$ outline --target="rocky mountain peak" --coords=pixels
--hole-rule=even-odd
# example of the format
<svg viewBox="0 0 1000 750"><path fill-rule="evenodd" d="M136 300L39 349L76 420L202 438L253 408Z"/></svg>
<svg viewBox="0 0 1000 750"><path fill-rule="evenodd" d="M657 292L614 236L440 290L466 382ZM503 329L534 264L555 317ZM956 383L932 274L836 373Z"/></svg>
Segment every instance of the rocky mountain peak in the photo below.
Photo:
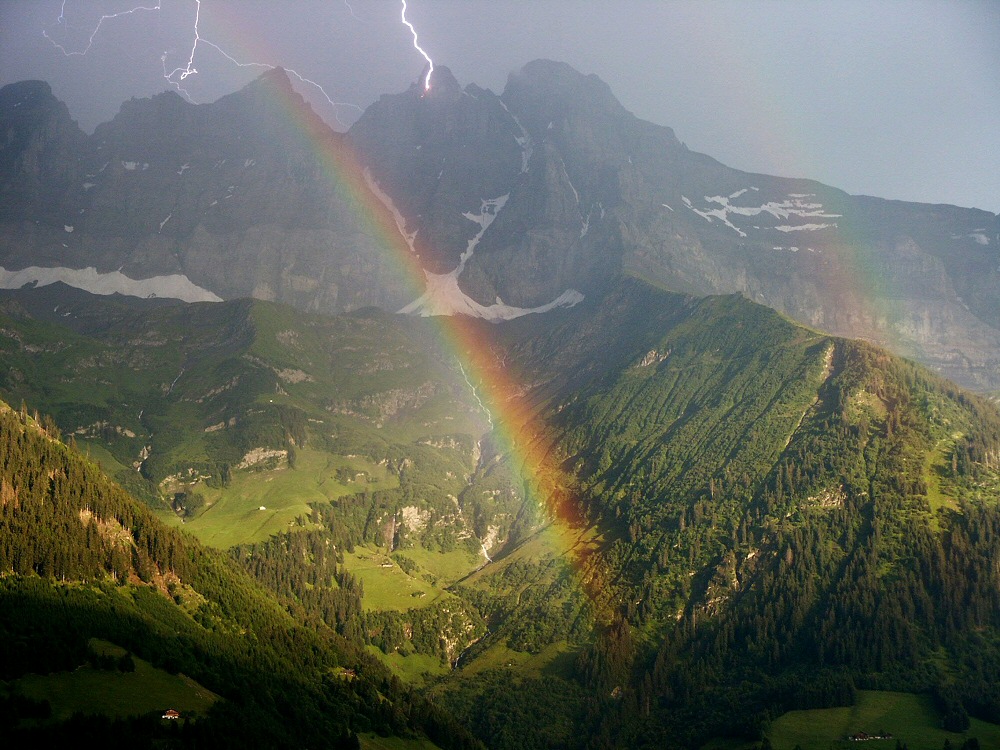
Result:
<svg viewBox="0 0 1000 750"><path fill-rule="evenodd" d="M123 103L118 112L110 122L99 124L95 130L95 137L99 140L119 138L127 135L145 137L152 133L174 133L176 139L183 139L183 129L191 124L191 117L195 106L187 102L177 92L166 91L149 98L133 98Z"/></svg>
<svg viewBox="0 0 1000 750"><path fill-rule="evenodd" d="M70 115L67 106L53 95L50 85L44 81L30 80L6 85L0 89L0 161L17 151L21 139L32 138L41 133L50 137L57 136L79 140L84 135Z"/></svg>
<svg viewBox="0 0 1000 750"><path fill-rule="evenodd" d="M318 116L307 101L295 89L286 71L279 66L263 73L240 90L220 99L211 106L219 115L233 117L243 124L241 129L247 137L253 137L254 133L261 134L287 130L293 121L313 137L327 137L333 133L332 129Z"/></svg>
<svg viewBox="0 0 1000 750"><path fill-rule="evenodd" d="M566 63L540 59L529 63L520 70L511 74L501 97L511 110L518 112L526 128L534 135L541 135L550 123L557 124L571 118L584 116L615 120L633 117L615 97L607 84L594 74L584 75Z"/></svg>
<svg viewBox="0 0 1000 750"><path fill-rule="evenodd" d="M270 69L262 73L255 81L248 85L248 87L257 86L272 86L289 91L293 90L293 86L290 78L286 70L279 66Z"/></svg>
<svg viewBox="0 0 1000 750"><path fill-rule="evenodd" d="M76 150L86 136L70 115L67 106L55 97L48 83L32 80L8 85L0 89L0 208L0 212L16 214L25 205L40 196L43 183L57 184L64 189Z"/></svg>
<svg viewBox="0 0 1000 750"><path fill-rule="evenodd" d="M41 104L58 105L59 102L52 93L51 87L47 82L38 80L26 80L7 85L0 89L0 110L4 111L22 106L29 108L36 108Z"/></svg>
<svg viewBox="0 0 1000 750"><path fill-rule="evenodd" d="M287 72L277 67L215 104L191 105L172 92L126 103L115 120L85 137L44 82L25 82L0 90L0 266L13 272L33 267L118 271L137 279L181 275L216 296L278 299L308 309L334 311L370 304L417 309L356 209L319 154L355 161L430 279L426 291L448 302L419 309L466 311L493 319L516 310L548 309L568 294L594 296L625 271L695 295L738 292L825 331L896 343L896 350L967 383L995 389L1000 351L1000 306L997 296L1000 226L989 212L858 198L810 181L748 174L686 149L669 128L642 121L627 111L600 79L551 60L535 60L510 76L502 97L472 84L462 87L445 65L436 67L429 92L420 78L400 93L380 97L343 137L326 126L297 91ZM872 269L878 284L843 289L859 268Z"/></svg>
<svg viewBox="0 0 1000 750"><path fill-rule="evenodd" d="M381 96L349 130L348 138L373 179L398 210L404 234L408 235L425 268L436 273L446 273L455 268L473 236L482 228L469 216L479 216L483 202L509 193L522 168L521 130L495 93L471 84L463 90L447 66L437 65L433 72L430 91L423 91L423 76L404 93Z"/></svg>
<svg viewBox="0 0 1000 750"><path fill-rule="evenodd" d="M423 87L427 71L426 66L418 81L419 89L425 99L432 101L444 101L453 102L462 95L462 88L448 66L437 65L431 75L431 88L425 92Z"/></svg>

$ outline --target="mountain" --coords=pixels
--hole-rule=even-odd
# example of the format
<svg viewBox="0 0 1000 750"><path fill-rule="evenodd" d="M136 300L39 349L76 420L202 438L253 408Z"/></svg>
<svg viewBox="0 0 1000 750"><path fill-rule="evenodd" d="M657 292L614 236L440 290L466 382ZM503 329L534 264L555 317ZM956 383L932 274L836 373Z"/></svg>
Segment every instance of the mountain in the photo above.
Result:
<svg viewBox="0 0 1000 750"><path fill-rule="evenodd" d="M0 130L7 145L0 160L0 264L4 287L58 280L89 289L200 300L246 296L282 301L306 310L336 312L371 304L425 314L464 313L495 320L576 303L628 271L694 295L740 293L821 330L882 343L968 386L995 389L1000 336L996 251L1000 238L1000 218L986 211L852 196L813 181L744 173L688 150L668 128L641 121L624 109L604 82L559 63L538 59L512 75L500 97L471 83L463 89L445 66L436 67L429 92L417 81L406 92L380 97L344 137L327 129L278 69L213 104L192 106L173 93L128 102L114 119L86 137L43 82L11 84L0 95ZM426 293L408 286L398 253L408 244L426 274Z"/></svg>
<svg viewBox="0 0 1000 750"><path fill-rule="evenodd" d="M399 208L419 253L434 252L430 270L439 273L454 270L475 233L480 201L503 199L502 210L477 242L457 281L462 290L480 304L502 301L528 308L549 303L571 287L586 294L603 287L621 271L634 273L690 294L740 293L821 330L880 342L965 384L992 388L1000 341L996 251L1000 238L1000 220L990 212L852 196L814 181L743 173L687 149L668 128L641 121L626 111L596 76L583 76L564 64L539 59L511 75L500 97L471 85L462 91L445 68L425 95L419 85L373 104L348 133L374 177Z"/></svg>
<svg viewBox="0 0 1000 750"><path fill-rule="evenodd" d="M329 132L276 69L219 103L193 106L170 94L131 103L92 136L82 135L44 84L29 81L0 91L2 260L0 397L22 409L0 408L0 630L9 653L0 704L32 740L103 731L95 719L45 720L45 703L28 695L33 670L50 686L78 668L100 673L109 661L168 682L178 669L211 695L192 731L197 741L302 746L356 741L368 729L458 747L739 747L771 737L771 720L792 709L850 707L864 691L922 693L936 744L1000 740L1000 579L1000 417L994 404L877 345L878 340L983 388L995 383L997 217L982 211L858 198L813 182L741 173L686 149L668 129L633 118L600 80L546 60L514 73L500 97L435 70L434 85L380 98L345 136ZM143 718L114 725L115 734L171 740ZM400 274L401 260L419 259L427 284L411 290Z"/></svg>
<svg viewBox="0 0 1000 750"><path fill-rule="evenodd" d="M96 296L55 286L3 293L0 341L7 370L0 387L6 397L44 404L65 434L153 505L165 528L135 503L127 505L146 528L243 576L224 585L257 591L246 612L279 610L303 626L360 645L491 747L696 746L719 734L759 738L769 731L765 718L792 709L851 705L859 689L928 692L938 701L928 719L985 739L1000 714L995 652L996 616L1000 419L993 405L870 344L824 335L737 295L702 298L667 291L628 277L570 307L502 323L468 320L461 340L488 354L476 372L457 367L475 354L442 345L435 322L369 310L329 318L262 301L187 304ZM76 528L16 515L9 546L47 538L32 528ZM229 701L226 687L185 662L184 672ZM215 594L178 562L176 576L210 601ZM160 664L114 631L90 633ZM166 574L140 559L134 565L139 580ZM116 585L99 565L86 585ZM150 615L150 630L174 616L169 608ZM123 528L139 529L123 511L114 511ZM85 485L104 486L92 467Z"/></svg>
<svg viewBox="0 0 1000 750"><path fill-rule="evenodd" d="M221 490L231 477L268 468L302 468L302 486L271 509L269 530L309 513L307 502L326 502L352 490L355 477L367 477L359 486L376 491L408 482L433 486L441 497L462 492L462 478L475 468L478 436L487 430L485 418L455 360L444 348L428 321L391 315L372 308L334 318L303 314L280 304L251 300L187 305L129 298L98 297L57 284L39 289L0 292L0 347L7 367L0 379L0 390L15 403L27 402L51 415L65 432L96 453L116 479L157 506L193 484ZM190 513L185 520L196 530L201 519Z"/></svg>
<svg viewBox="0 0 1000 750"><path fill-rule="evenodd" d="M241 297L284 300L306 309L333 311L377 304L397 310L410 294L377 238L372 222L393 220L370 216L377 202L359 206L351 182L358 172L338 135L329 130L293 90L284 71L274 69L241 91L209 105L190 105L173 92L125 103L117 116L88 137L82 133L45 83L28 81L5 87L0 95L0 132L4 133L0 259L5 286L58 279L94 291L177 297L191 301ZM146 283L137 291L128 290L130 279ZM68 272L92 267L89 277Z"/></svg>
<svg viewBox="0 0 1000 750"><path fill-rule="evenodd" d="M475 747L475 743L454 722L393 680L386 669L364 653L362 642L343 637L330 625L307 622L289 611L236 560L162 524L72 448L60 442L51 420L40 423L0 402L0 441L4 458L0 472L0 631L3 635L3 687L0 698L8 741L15 747L86 740L152 747L265 745L271 747L359 747L357 733L377 729L383 734L429 733L444 745ZM187 713L181 732L158 719L166 706L133 717L125 691L161 691L165 682L181 685L181 690L202 696L202 709ZM87 678L99 693L115 696L118 718L101 718L100 699L66 721L59 721L60 700L88 704L87 695L53 693L56 706L24 694L27 685L65 682ZM331 561L327 569L348 589L351 579ZM346 597L342 607L358 609L356 589ZM205 709L206 688L215 692ZM108 651L124 654L108 661Z"/></svg>
<svg viewBox="0 0 1000 750"><path fill-rule="evenodd" d="M851 705L858 689L925 691L935 694L946 727L968 728L968 714L995 722L1000 716L1000 674L986 665L997 652L987 644L999 625L995 564L1000 417L992 406L915 365L868 344L819 334L736 295L701 299L668 293L633 279L574 309L501 327L503 367L514 382L531 385L510 397L524 402L517 446L499 460L519 472L525 455L545 456L523 486L541 485L549 525L458 585L487 618L490 633L470 650L470 676L441 690L446 703L493 747L543 746L556 735L570 747L575 732L591 738L589 746L698 747L714 735L766 735L767 718L791 709ZM538 715L538 722L512 740L513 722ZM475 668L476 659L500 669L510 676ZM503 709L482 713L476 706L495 703ZM516 680L520 687L512 696L505 681ZM567 663L553 643L572 654Z"/></svg>

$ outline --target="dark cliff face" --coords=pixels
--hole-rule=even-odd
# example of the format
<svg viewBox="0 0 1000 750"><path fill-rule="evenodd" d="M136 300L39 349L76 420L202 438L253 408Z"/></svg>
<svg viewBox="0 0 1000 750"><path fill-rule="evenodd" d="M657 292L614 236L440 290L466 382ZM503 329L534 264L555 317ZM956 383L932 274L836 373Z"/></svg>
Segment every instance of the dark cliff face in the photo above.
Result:
<svg viewBox="0 0 1000 750"><path fill-rule="evenodd" d="M348 134L402 213L428 268L437 272L452 270L477 228L462 217L482 200L507 195L507 202L476 245L459 278L460 288L482 304L501 300L523 308L546 304L570 287L593 294L624 270L674 289L695 294L739 293L829 332L882 342L968 385L986 389L1000 386L995 367L1000 361L1000 227L997 216L984 211L855 197L813 181L744 173L686 149L670 129L638 120L620 105L603 82L560 63L540 59L511 75L499 103L486 92L490 107L479 106L476 135L455 124L472 105L471 87L461 94L449 75L441 80L449 94L436 100L416 85L406 93L381 99ZM464 171L479 178L455 181L446 167L458 154L465 158ZM521 159L507 155L516 145Z"/></svg>
<svg viewBox="0 0 1000 750"><path fill-rule="evenodd" d="M28 266L95 267L100 273L119 269L132 279L177 273L225 298L248 296L285 301L304 309L332 312L369 305L400 306L409 299L393 257L375 235L365 207L378 204L358 197L347 184L353 158L340 136L329 129L293 89L285 72L276 68L236 93L208 105L191 105L172 92L125 103L116 117L87 137L70 121L65 106L53 99L46 84L25 83L4 88L0 100L0 133L4 133L1 186L7 196L0 214L0 264L9 270Z"/></svg>
<svg viewBox="0 0 1000 750"><path fill-rule="evenodd" d="M48 84L40 81L25 81L0 88L0 199L0 217L23 216L38 204L62 199L74 174L79 150L86 137L69 115L66 105L54 97Z"/></svg>
<svg viewBox="0 0 1000 750"><path fill-rule="evenodd" d="M432 87L425 92L422 78L401 94L383 96L368 108L347 136L376 182L406 219L406 233L413 235L413 245L425 268L439 274L453 270L479 228L463 214L480 212L482 201L509 193L521 170L521 148L516 141L521 132L497 95L472 85L462 90L447 67L437 67L432 76Z"/></svg>
<svg viewBox="0 0 1000 750"><path fill-rule="evenodd" d="M670 129L638 120L615 99L607 85L562 63L540 60L511 75L501 97L471 84L462 88L447 68L438 67L426 92L422 77L402 93L382 96L343 137L329 130L296 93L279 68L215 104L194 106L172 93L126 103L116 118L86 137L43 82L23 82L0 90L0 265L9 270L34 265L121 270L134 278L180 273L222 297L250 296L287 302L304 309L331 312L373 304L396 310L414 299L398 274L399 261L372 229L372 221L399 225L427 272L456 275L460 291L476 302L530 308L548 304L570 289L597 295L622 273L638 275L674 290L697 294L739 293L830 332L882 342L973 388L1000 388L1000 219L989 212L857 197L812 181L743 173L684 147ZM353 195L338 174L347 163L357 179Z"/></svg>

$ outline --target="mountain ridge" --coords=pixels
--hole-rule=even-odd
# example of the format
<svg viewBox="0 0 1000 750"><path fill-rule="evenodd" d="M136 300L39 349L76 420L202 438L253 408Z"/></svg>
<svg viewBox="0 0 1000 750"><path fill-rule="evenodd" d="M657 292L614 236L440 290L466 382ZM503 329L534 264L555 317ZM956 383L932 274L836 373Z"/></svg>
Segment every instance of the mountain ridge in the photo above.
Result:
<svg viewBox="0 0 1000 750"><path fill-rule="evenodd" d="M471 84L462 88L444 65L435 71L440 85L425 93L417 81L406 92L381 96L344 136L331 132L296 93L280 68L211 105L186 105L170 93L131 103L88 138L52 99L46 106L50 114L29 148L18 107L25 87L5 88L0 125L15 145L0 176L0 192L11 197L0 214L0 265L9 271L43 265L118 269L134 278L175 272L218 297L253 296L329 313L374 303L398 311L416 299L395 255L409 243L426 274L456 277L443 286L472 315L496 304L526 310L544 308L568 294L597 294L625 271L695 294L741 293L819 329L880 342L974 388L995 389L1000 358L1000 304L996 297L1000 219L987 211L851 196L815 181L742 173L686 148L669 128L641 121L623 108L600 78L579 74L564 63L539 60L512 74L500 96ZM317 165L316 147L328 149L367 174L372 188L349 195ZM372 220L399 226L401 236L390 251L372 231ZM483 227L486 203L497 206L489 227Z"/></svg>
<svg viewBox="0 0 1000 750"><path fill-rule="evenodd" d="M691 747L725 732L756 740L768 732L762 717L792 708L848 705L858 687L930 691L940 697L949 721L1000 718L995 667L997 513L1000 418L994 406L875 346L828 336L737 294L695 298L626 277L574 307L499 324L470 320L470 339L491 352L484 370L453 372L424 321L367 309L331 320L255 299L190 305L66 294L65 309L53 310L58 290L4 292L0 304L0 344L11 367L0 382L4 395L55 404L59 424L110 466L150 444L141 471L156 481L158 514L242 563L290 616L359 640L496 750L533 745ZM488 386L509 436L491 434L477 397ZM104 414L81 411L73 397L75 377Z"/></svg>

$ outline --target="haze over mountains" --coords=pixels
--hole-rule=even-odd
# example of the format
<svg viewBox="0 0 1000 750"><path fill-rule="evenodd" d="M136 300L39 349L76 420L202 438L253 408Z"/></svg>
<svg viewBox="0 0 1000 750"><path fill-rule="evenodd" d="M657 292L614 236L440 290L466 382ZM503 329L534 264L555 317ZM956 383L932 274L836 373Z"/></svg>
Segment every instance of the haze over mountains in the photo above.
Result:
<svg viewBox="0 0 1000 750"><path fill-rule="evenodd" d="M372 304L399 311L422 295L375 227L396 224L428 275L428 297L409 309L426 313L457 311L495 319L575 301L606 286L624 271L681 291L700 294L737 292L822 330L877 341L979 390L996 387L1000 347L998 216L985 211L856 197L814 182L741 173L685 148L668 128L639 121L620 106L607 86L562 64L538 60L512 76L500 97L471 83L463 89L443 66L435 71L434 85L425 95L417 81L404 93L382 96L344 136L329 131L292 89L284 71L272 70L242 91L208 105L189 105L173 93L127 103L116 118L86 137L42 83L6 86L0 98L0 123L9 146L3 150L0 263L7 287L57 276L46 268L88 269L151 281L141 290L196 300L248 296L282 301L306 310L335 312ZM63 273L66 283L98 285Z"/></svg>

